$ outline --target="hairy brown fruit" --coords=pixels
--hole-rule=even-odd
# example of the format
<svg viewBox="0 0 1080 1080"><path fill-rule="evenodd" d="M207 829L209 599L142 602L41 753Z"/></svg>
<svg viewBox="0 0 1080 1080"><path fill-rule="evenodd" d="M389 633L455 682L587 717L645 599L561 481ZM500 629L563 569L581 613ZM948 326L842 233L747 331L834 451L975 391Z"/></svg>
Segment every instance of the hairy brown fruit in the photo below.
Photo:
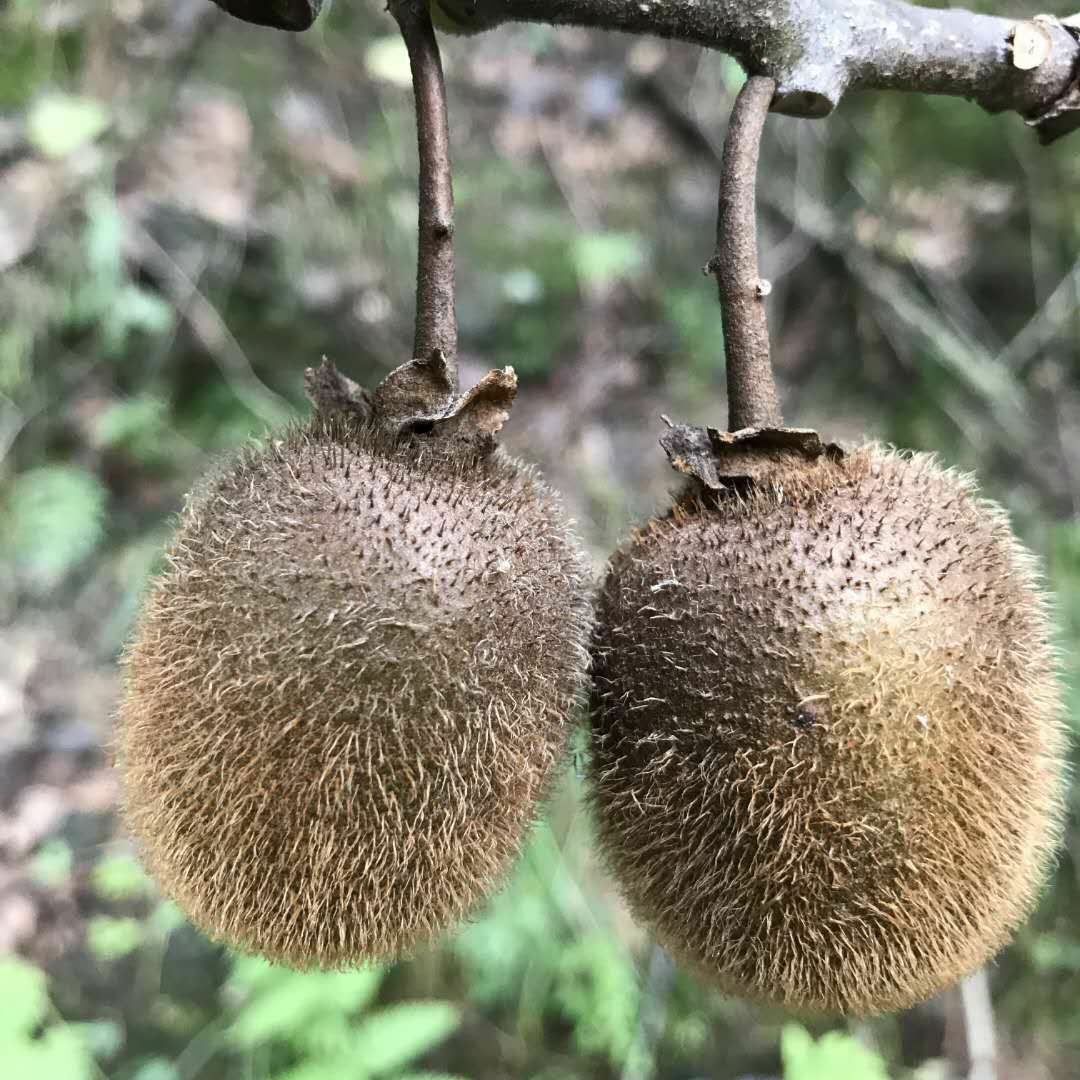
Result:
<svg viewBox="0 0 1080 1080"><path fill-rule="evenodd" d="M1031 566L998 507L974 497L971 482L930 462L868 446L838 461L780 454L747 493L683 497L665 519L652 522L615 555L599 604L595 654L593 789L601 840L631 906L667 946L732 992L806 1009L860 1013L900 1008L925 998L978 966L999 947L1033 904L1057 839L1061 812L1062 732L1058 721L1059 689L1045 606Z"/></svg>
<svg viewBox="0 0 1080 1080"><path fill-rule="evenodd" d="M515 853L562 752L585 671L588 597L583 560L552 493L525 467L496 452L439 449L439 441L417 437L404 447L364 429L321 424L242 456L189 500L165 575L156 583L126 658L126 693L118 720L125 812L159 881L194 921L218 938L299 966L334 966L395 956L451 925L487 894Z"/></svg>

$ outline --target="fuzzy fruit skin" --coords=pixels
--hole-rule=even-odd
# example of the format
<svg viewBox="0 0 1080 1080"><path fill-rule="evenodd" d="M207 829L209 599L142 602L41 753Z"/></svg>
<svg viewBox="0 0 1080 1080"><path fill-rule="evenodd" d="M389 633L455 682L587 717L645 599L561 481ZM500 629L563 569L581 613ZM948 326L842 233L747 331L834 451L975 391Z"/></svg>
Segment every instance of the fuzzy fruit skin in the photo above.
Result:
<svg viewBox="0 0 1080 1080"><path fill-rule="evenodd" d="M809 1011L869 1013L906 1007L949 985L994 954L1032 907L1058 839L1062 809L1060 691L1046 608L1031 563L997 507L974 496L972 482L929 461L867 446L839 461L782 459L748 496L721 497L709 505L687 494L664 519L651 522L615 555L599 600L594 648L592 796L603 848L632 909L672 951L730 992Z"/></svg>
<svg viewBox="0 0 1080 1080"><path fill-rule="evenodd" d="M189 498L165 573L154 586L126 656L126 692L119 711L118 744L125 813L154 875L194 922L219 939L295 966L333 967L396 957L455 923L492 889L512 858L562 755L587 664L588 607L587 568L555 498L530 469L502 455L439 450L429 439L397 446L369 432L326 426L293 433L234 462Z"/></svg>

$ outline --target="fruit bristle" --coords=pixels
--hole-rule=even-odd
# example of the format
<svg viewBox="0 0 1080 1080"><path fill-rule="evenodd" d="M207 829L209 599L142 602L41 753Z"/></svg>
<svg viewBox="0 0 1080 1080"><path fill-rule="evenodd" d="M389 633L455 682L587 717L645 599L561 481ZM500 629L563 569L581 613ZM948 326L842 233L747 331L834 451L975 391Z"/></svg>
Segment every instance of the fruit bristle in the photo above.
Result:
<svg viewBox="0 0 1080 1080"><path fill-rule="evenodd" d="M371 430L327 422L289 432L219 468L189 499L163 576L155 583L125 660L126 691L119 715L118 749L126 816L153 873L194 921L219 939L297 966L331 967L400 956L464 917L499 882L536 813L563 753L584 678L589 617L586 566L555 498L529 467L453 440L396 442Z"/></svg>
<svg viewBox="0 0 1080 1080"><path fill-rule="evenodd" d="M684 494L671 513L638 531L615 556L600 596L594 654L592 794L603 848L632 908L669 948L729 991L810 1011L872 1012L912 1005L974 969L1000 947L1033 905L1058 839L1062 797L1060 690L1046 606L1030 557L1017 543L1001 510L976 496L971 481L927 459L867 446L839 460L782 458L741 495Z"/></svg>

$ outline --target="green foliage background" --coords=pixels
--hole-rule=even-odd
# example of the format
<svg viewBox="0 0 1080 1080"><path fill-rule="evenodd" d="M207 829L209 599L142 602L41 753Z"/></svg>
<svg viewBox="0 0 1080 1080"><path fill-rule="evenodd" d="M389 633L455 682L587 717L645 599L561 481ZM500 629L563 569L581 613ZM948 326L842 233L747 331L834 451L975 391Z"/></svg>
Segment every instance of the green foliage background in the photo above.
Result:
<svg viewBox="0 0 1080 1080"><path fill-rule="evenodd" d="M778 1077L788 1080L943 1080L965 1069L959 999L952 993L908 1013L848 1026L727 1000L668 959L630 920L594 854L574 762L504 889L460 933L389 969L302 975L226 954L193 930L145 877L116 822L107 751L118 654L184 493L214 457L303 413L302 370L325 353L368 386L409 356L415 245L414 134L404 52L379 5L340 0L310 33L295 38L231 22L204 0L12 0L0 9L0 813L6 823L0 896L0 1068L4 1080L523 1077L539 1080ZM854 98L825 122L770 121L763 155L761 232L777 366L788 418L844 439L866 435L939 454L945 462L974 470L1043 561L1055 595L1073 727L1080 713L1080 161L1071 145L1041 151L1018 117L988 117L960 100L883 95ZM722 345L715 294L698 270L710 253L716 156L739 71L730 61L677 45L530 25L445 44L457 167L459 303L465 375L513 363L523 384L506 445L542 466L578 519L599 566L629 524L661 503L672 479L655 444L660 414L724 425ZM1020 1078L1080 1076L1080 890L1075 790L1062 858L1039 911L989 971L1003 1071Z"/></svg>

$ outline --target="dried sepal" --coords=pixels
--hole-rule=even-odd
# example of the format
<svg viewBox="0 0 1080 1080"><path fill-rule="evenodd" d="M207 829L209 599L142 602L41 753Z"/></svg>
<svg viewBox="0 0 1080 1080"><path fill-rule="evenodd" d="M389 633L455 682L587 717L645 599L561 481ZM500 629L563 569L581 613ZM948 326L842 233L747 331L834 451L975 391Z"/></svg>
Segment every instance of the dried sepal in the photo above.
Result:
<svg viewBox="0 0 1080 1080"><path fill-rule="evenodd" d="M411 425L418 421L440 415L450 407L457 396L446 357L441 350L434 350L430 357L410 360L390 372L372 393L373 410L377 421L389 428Z"/></svg>
<svg viewBox="0 0 1080 1080"><path fill-rule="evenodd" d="M479 440L489 440L500 431L508 418L517 391L517 378L512 366L490 371L470 390L456 398L442 414L421 419L420 423L429 422L435 427L447 433Z"/></svg>
<svg viewBox="0 0 1080 1080"><path fill-rule="evenodd" d="M507 421L516 394L517 380L512 366L490 371L473 387L461 395L455 392L444 356L438 349L429 360L414 359L395 369L370 393L340 373L331 361L324 358L319 368L306 370L305 389L319 416L325 419L348 419L372 424L393 435L421 434L471 442L478 451L489 452L495 447L494 437Z"/></svg>
<svg viewBox="0 0 1080 1080"><path fill-rule="evenodd" d="M837 443L824 443L817 432L811 429L781 427L761 428L753 427L729 433L715 428L675 424L664 415L668 429L658 440L675 470L698 481L708 490L714 491L755 478L775 466L780 457L795 456L811 461L824 455L834 460L843 456L843 450Z"/></svg>
<svg viewBox="0 0 1080 1080"><path fill-rule="evenodd" d="M369 423L372 415L371 395L355 381L340 373L332 361L324 356L319 367L306 369L304 378L305 394L315 410L316 416L323 419L339 418L352 420L361 424Z"/></svg>

